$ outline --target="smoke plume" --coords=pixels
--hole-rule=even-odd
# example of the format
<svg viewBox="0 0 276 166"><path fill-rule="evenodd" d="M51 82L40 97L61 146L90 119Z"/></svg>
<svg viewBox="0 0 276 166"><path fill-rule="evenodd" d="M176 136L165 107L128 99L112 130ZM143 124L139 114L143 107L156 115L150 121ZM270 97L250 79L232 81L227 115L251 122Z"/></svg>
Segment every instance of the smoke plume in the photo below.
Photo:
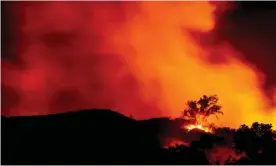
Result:
<svg viewBox="0 0 276 166"><path fill-rule="evenodd" d="M186 101L192 99L197 99L204 94L217 94L221 103L225 115L215 122L220 125L236 127L243 123L250 124L255 121L276 124L275 108L270 105L270 101L263 90L267 79L266 73L249 61L245 60L243 52L235 48L230 40L216 40L217 30L220 26L218 22L226 9L225 4L204 2L5 2L8 7L5 14L9 13L9 18L4 19L6 26L2 40L5 44L2 53L2 113L6 115L23 115L46 114L89 108L110 108L126 115L132 114L135 118L140 119L161 116L168 116L175 117L180 116Z"/></svg>

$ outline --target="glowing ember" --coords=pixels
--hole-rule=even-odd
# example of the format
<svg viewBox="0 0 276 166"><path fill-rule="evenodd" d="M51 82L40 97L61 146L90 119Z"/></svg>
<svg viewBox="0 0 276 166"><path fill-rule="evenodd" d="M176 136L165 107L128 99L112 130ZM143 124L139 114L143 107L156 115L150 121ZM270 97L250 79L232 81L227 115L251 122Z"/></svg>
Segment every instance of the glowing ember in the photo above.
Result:
<svg viewBox="0 0 276 166"><path fill-rule="evenodd" d="M189 143L186 142L182 140L176 139L172 139L174 140L170 140L170 142L164 145L164 148L174 147L178 145L182 145L189 146Z"/></svg>
<svg viewBox="0 0 276 166"><path fill-rule="evenodd" d="M211 132L213 131L209 128L204 127L200 124L196 125L188 125L187 127L188 131L195 129L203 130L203 131L207 132Z"/></svg>

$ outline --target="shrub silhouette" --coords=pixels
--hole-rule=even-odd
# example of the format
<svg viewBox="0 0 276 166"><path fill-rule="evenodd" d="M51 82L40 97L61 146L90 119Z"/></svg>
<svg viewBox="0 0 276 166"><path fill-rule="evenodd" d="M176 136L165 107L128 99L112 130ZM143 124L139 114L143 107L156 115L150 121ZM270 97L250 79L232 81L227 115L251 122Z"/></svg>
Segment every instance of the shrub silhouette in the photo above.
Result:
<svg viewBox="0 0 276 166"><path fill-rule="evenodd" d="M192 164L196 163L201 165L205 165L209 164L209 163L204 153L204 152L201 151L197 149L184 146L185 145L176 145L167 149L167 155L164 157L167 158L169 162L168 164ZM163 162L162 164L164 164Z"/></svg>
<svg viewBox="0 0 276 166"><path fill-rule="evenodd" d="M273 141L273 135L275 131L272 130L272 125L270 124L265 124L256 122L254 123L253 123L251 127L248 127L248 126L244 124L240 126L240 127L236 132L234 136L234 138L235 148L238 153L245 152L250 159L253 159L263 151L269 148Z"/></svg>

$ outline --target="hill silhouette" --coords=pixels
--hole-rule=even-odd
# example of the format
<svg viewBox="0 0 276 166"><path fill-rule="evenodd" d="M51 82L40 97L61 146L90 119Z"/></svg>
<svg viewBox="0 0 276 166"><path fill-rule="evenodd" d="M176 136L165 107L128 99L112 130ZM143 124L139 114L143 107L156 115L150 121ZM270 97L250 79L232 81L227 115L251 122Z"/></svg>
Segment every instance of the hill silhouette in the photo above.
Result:
<svg viewBox="0 0 276 166"><path fill-rule="evenodd" d="M3 163L16 164L103 164L123 163L127 164L136 161L142 163L149 160L146 153L152 154L154 150L158 149L158 139L142 128L133 120L110 110L82 110L80 111L53 115L41 116L17 117L6 118L2 117L4 123L2 127L3 136L1 144L6 146L1 149L6 156L2 157ZM139 159L144 158L144 161Z"/></svg>
<svg viewBox="0 0 276 166"><path fill-rule="evenodd" d="M7 117L1 116L2 140L2 164L198 164L211 164L209 152L215 147L223 145L231 146L233 140L239 141L243 145L242 141L252 138L252 132L248 134L242 130L237 131L230 129L217 129L217 135L203 132L199 130L192 130L188 132L180 127L190 122L182 119L156 118L138 121L107 109L94 109L92 110L81 110L73 112L48 115L38 116ZM262 154L256 154L254 159L247 158L243 158L229 162L228 164L250 164L254 163L263 164L276 164L273 157L275 145L275 140L270 139L266 144L262 144ZM188 142L191 146L183 145L173 145L168 148L163 148L164 141L169 139L177 139ZM250 149L239 148L249 154ZM230 136L235 138L229 139L225 136ZM250 144L246 147L252 146Z"/></svg>
<svg viewBox="0 0 276 166"><path fill-rule="evenodd" d="M81 110L74 112L42 116L9 117L9 118L1 116L2 124L2 164L153 164L170 163L170 161L176 161L162 148L158 138L158 132L153 132L160 127L158 124L162 119L156 119L141 121L139 122L116 112L109 110ZM202 164L207 163L206 159Z"/></svg>

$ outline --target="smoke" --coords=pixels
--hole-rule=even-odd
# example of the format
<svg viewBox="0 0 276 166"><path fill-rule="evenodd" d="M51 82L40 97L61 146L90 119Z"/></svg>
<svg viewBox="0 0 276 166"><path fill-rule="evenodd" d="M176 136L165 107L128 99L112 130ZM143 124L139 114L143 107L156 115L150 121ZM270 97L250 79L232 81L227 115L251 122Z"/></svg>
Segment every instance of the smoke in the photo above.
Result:
<svg viewBox="0 0 276 166"><path fill-rule="evenodd" d="M14 20L21 20L11 32L18 35L12 36L16 42L12 42L4 48L18 51L4 51L6 55L2 56L2 94L3 114L10 115L22 115L45 114L88 108L110 108L126 115L133 114L135 118L140 119L159 116L180 116L186 101L192 99L196 99L205 94L218 94L225 115L217 123L221 125L236 127L243 123L250 124L255 121L272 123L276 126L275 114L265 110L274 110L268 105L269 101L262 91L266 75L253 65L241 59L241 53L232 47L231 42L214 42L217 15L223 13L224 8L219 8L222 4L213 4L206 2L12 2L11 8L15 16Z"/></svg>
<svg viewBox="0 0 276 166"><path fill-rule="evenodd" d="M4 114L19 115L46 114L88 108L111 108L117 110L121 110L125 114L130 114L136 111L135 115L139 117L140 111L149 110L155 111L154 105L148 105L141 100L139 96L139 86L134 76L130 72L125 63L116 53L108 52L108 48L105 43L108 37L109 29L116 28L117 24L122 24L124 13L119 9L123 4L118 3L74 2L27 2L9 5L14 11L20 7L22 11L22 15L16 14L17 18L23 16L24 20L18 25L20 28L16 29L21 36L14 40L20 40L20 44L25 49L16 54L16 59L19 59L20 65L14 64L15 61L10 61L11 56L5 57L3 65L3 98ZM150 112L146 112L147 116L152 116ZM16 95L17 102L14 100Z"/></svg>
<svg viewBox="0 0 276 166"><path fill-rule="evenodd" d="M276 83L275 70L274 62L276 61L275 56L276 50L274 44L276 41L276 33L275 29L276 27L276 23L274 19L276 15L276 10L263 10L262 10L261 6L259 10L255 9L243 14L236 14L236 17L233 12L228 15L231 15L227 18L225 17L219 22L228 22L227 26L222 24L216 28L216 30L222 40L226 40L231 43L231 45L240 50L243 56L243 60L246 62L251 62L260 70L266 75L266 79L264 83L263 89L268 97L270 97L272 103L270 104L275 104L276 99L273 99L274 91ZM270 6L269 2L267 5Z"/></svg>

